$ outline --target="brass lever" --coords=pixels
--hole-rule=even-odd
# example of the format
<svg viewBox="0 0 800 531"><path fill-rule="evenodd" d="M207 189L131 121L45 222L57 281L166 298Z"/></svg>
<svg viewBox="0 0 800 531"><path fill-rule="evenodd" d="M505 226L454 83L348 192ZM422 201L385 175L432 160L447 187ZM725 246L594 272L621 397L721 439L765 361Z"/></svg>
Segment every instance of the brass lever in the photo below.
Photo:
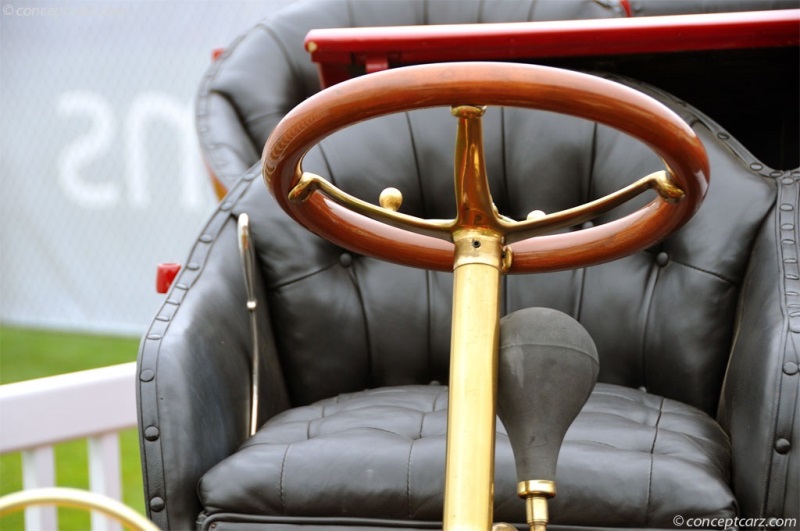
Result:
<svg viewBox="0 0 800 531"><path fill-rule="evenodd" d="M251 345L252 350L251 379L251 406L249 436L255 435L258 425L259 367L259 356L257 318L256 314L257 302L255 295L254 276L255 256L249 224L249 217L245 212L239 216L237 225L239 250L247 296L246 307L250 317Z"/></svg>

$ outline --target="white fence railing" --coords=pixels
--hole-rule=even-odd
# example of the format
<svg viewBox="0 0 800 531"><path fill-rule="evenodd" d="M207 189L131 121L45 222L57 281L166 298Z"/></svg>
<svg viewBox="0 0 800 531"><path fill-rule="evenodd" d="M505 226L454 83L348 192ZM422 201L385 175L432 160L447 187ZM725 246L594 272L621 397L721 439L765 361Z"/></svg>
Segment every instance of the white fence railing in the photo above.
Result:
<svg viewBox="0 0 800 531"><path fill-rule="evenodd" d="M0 454L22 451L23 469L23 489L55 486L54 444L75 439L88 439L90 490L103 494L117 500L121 500L121 473L118 431L136 426L137 420L135 397L135 362L109 367L55 376L0 386ZM26 530L57 529L57 513L54 507L33 507L25 510ZM92 530L120 529L116 523L98 514L92 514Z"/></svg>

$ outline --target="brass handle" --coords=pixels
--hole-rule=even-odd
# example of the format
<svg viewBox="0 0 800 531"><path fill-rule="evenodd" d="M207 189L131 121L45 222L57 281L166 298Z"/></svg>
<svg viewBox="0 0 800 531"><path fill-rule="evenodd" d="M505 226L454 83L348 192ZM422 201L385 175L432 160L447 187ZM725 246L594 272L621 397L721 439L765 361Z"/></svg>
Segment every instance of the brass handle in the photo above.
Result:
<svg viewBox="0 0 800 531"><path fill-rule="evenodd" d="M253 436L256 432L258 427L259 389L259 347L258 343L257 302L255 295L255 252L250 227L248 214L242 213L238 218L237 228L240 260L244 278L247 298L246 305L250 319L251 349L251 398L249 436Z"/></svg>
<svg viewBox="0 0 800 531"><path fill-rule="evenodd" d="M149 520L129 507L116 500L100 494L71 488L53 487L21 491L4 496L0 500L0 515L17 511L33 505L55 505L97 511L110 517L127 527L139 531L158 531L157 527Z"/></svg>

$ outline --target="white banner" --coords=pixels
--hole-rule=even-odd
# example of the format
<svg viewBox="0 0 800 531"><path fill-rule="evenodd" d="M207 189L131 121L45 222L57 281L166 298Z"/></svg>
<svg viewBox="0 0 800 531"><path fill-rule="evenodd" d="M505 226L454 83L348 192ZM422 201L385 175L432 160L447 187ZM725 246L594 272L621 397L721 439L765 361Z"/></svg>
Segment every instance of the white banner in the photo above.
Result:
<svg viewBox="0 0 800 531"><path fill-rule="evenodd" d="M14 325L138 335L143 332L163 296L154 293L156 263L183 260L216 201L200 157L194 126L193 100L215 48L223 47L287 0L237 1L168 1L31 2L19 0L0 0L0 128L0 322Z"/></svg>

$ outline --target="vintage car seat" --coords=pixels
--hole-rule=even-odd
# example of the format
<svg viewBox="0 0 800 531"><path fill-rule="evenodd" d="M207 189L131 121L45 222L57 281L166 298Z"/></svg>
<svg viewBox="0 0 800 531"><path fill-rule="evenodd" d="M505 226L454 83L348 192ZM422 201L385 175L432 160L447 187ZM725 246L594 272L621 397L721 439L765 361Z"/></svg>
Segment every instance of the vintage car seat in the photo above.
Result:
<svg viewBox="0 0 800 531"><path fill-rule="evenodd" d="M151 520L164 529L441 528L452 275L414 269L352 254L304 230L279 209L261 179L258 151L272 128L288 110L316 90L316 73L300 44L308 29L335 26L521 20L531 14L534 2L398 2L334 0L298 3L272 16L242 38L211 69L198 99L200 138L228 138L208 148L221 175L241 174L202 231L185 265L143 339L139 359L139 407L146 502ZM680 518L799 517L800 285L797 248L800 170L768 168L702 112L658 89L631 80L614 78L661 101L688 122L706 145L713 182L701 210L685 227L654 248L606 264L563 272L505 277L503 287L503 312L537 306L558 309L576 318L592 334L600 357L599 383L568 433L561 451L551 517L553 529L674 527ZM490 107L483 122L490 183L500 213L522 220L533 207L550 213L595 199L664 166L648 148L614 130L587 121L540 111ZM355 196L374 201L387 185L403 190L404 212L427 218L451 218L454 203L451 177L455 124L447 109L429 109L370 120L332 135L310 152L304 165ZM249 438L251 336L236 232L237 216L248 213L257 257L256 280L261 428ZM524 507L516 495L513 458L502 425L498 428L494 519L524 527ZM546 17L607 16L609 8L598 2L540 3Z"/></svg>

